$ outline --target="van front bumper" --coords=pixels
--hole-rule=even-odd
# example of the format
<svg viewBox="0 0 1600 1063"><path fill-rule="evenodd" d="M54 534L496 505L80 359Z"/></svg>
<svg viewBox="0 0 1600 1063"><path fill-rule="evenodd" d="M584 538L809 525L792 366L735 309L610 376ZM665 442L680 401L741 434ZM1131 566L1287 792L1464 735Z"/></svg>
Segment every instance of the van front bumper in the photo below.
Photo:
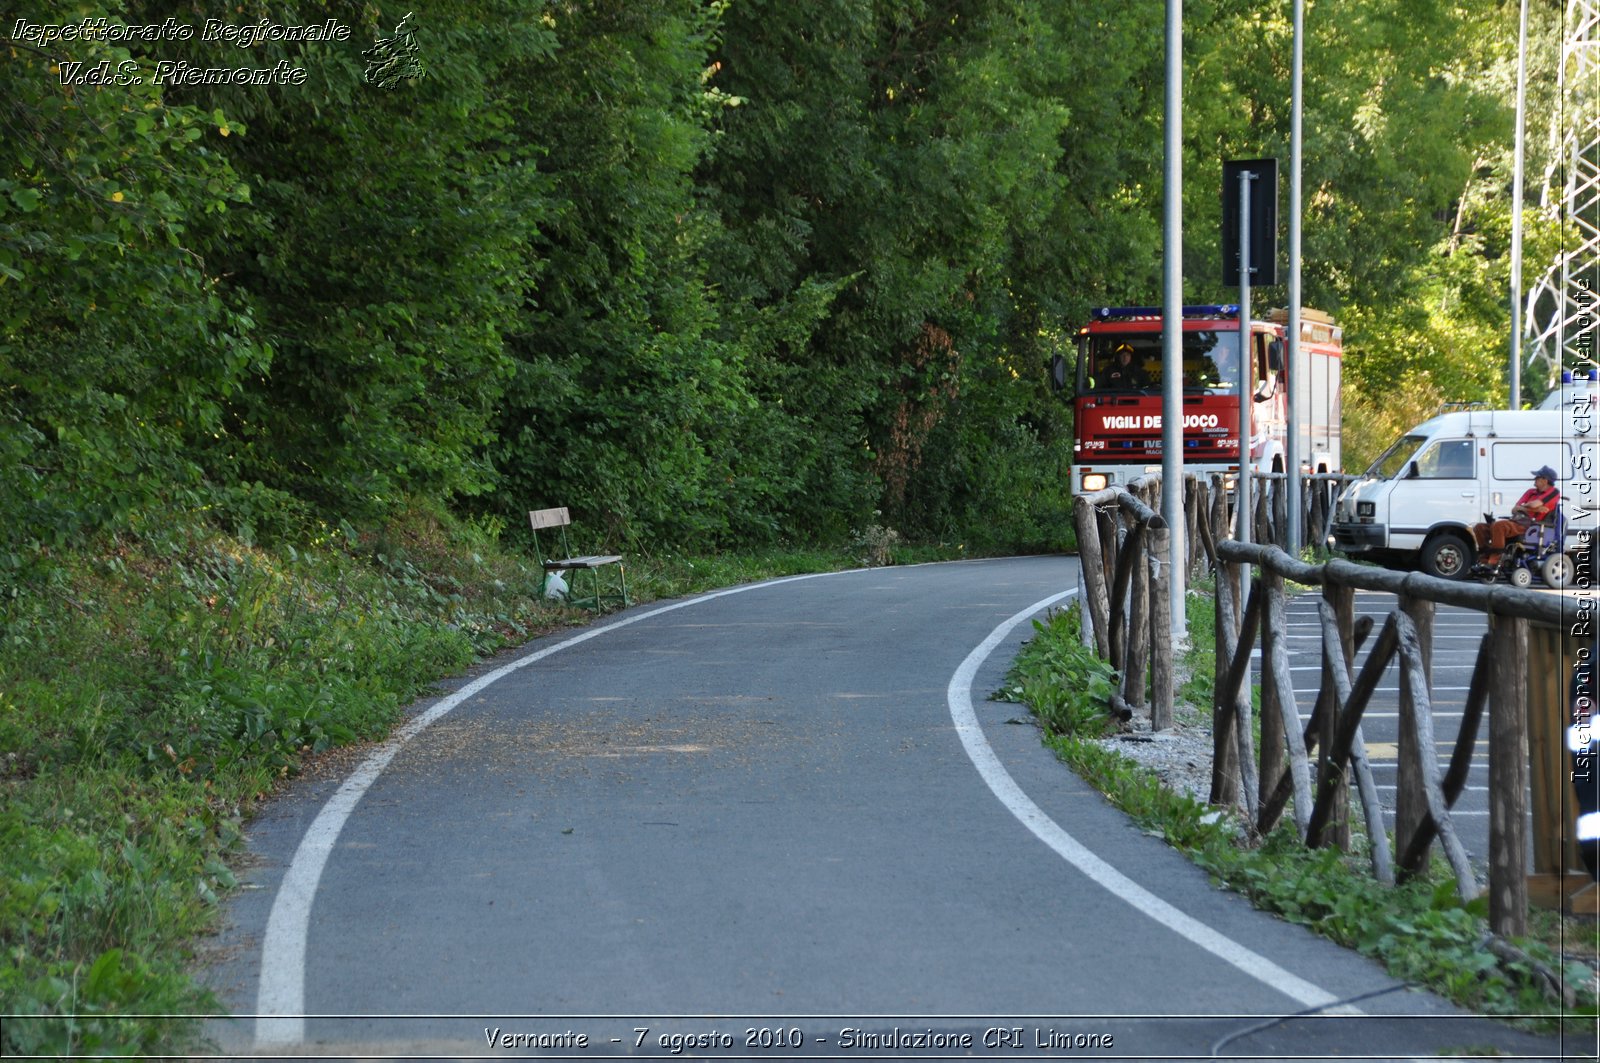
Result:
<svg viewBox="0 0 1600 1063"><path fill-rule="evenodd" d="M1338 548L1347 552L1359 552L1384 548L1387 544L1384 525L1339 522L1332 525L1332 536Z"/></svg>

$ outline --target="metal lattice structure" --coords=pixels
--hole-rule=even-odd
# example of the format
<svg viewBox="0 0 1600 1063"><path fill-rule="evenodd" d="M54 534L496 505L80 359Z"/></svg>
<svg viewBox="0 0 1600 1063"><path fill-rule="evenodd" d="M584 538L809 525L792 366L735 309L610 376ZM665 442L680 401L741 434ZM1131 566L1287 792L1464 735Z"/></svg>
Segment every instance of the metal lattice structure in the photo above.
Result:
<svg viewBox="0 0 1600 1063"><path fill-rule="evenodd" d="M1562 369L1600 364L1600 0L1569 0L1566 8L1559 76L1559 113L1552 127L1552 179L1545 183L1545 211L1563 227L1563 250L1527 295L1525 320L1527 366L1532 370L1539 366L1550 383L1554 383Z"/></svg>

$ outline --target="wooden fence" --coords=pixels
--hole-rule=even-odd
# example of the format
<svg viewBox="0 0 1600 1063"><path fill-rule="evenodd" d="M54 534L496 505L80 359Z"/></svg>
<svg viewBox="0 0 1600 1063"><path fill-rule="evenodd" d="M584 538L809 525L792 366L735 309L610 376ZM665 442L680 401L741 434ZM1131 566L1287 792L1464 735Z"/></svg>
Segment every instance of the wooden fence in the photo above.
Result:
<svg viewBox="0 0 1600 1063"><path fill-rule="evenodd" d="M1484 718L1488 718L1489 818L1488 884L1491 928L1503 937L1525 933L1527 906L1529 621L1559 628L1566 611L1560 596L1496 585L1471 584L1376 569L1338 560L1308 566L1272 546L1220 542L1216 605L1218 677L1214 717L1220 755L1213 765L1213 801L1243 803L1259 833L1273 829L1292 795L1296 830L1308 845L1349 844L1347 771L1357 779L1374 874L1387 883L1423 869L1436 838L1444 850L1464 901L1478 896L1481 888L1451 822L1450 810L1464 786ZM1488 613L1490 628L1480 645L1457 740L1446 771L1436 763L1430 687L1432 622L1436 604L1451 604ZM1361 717L1382 675L1397 655L1401 664L1395 846L1399 859L1393 862L1361 734ZM1285 580L1322 588L1321 686L1307 724L1302 725L1283 637ZM1394 593L1400 605L1389 613L1359 674L1352 664L1372 625L1356 624L1353 593L1358 589ZM1258 631L1262 646L1262 708L1260 758L1255 764L1249 733L1248 663ZM1239 618L1243 582L1250 569L1248 599Z"/></svg>
<svg viewBox="0 0 1600 1063"><path fill-rule="evenodd" d="M1502 937L1525 933L1528 898L1529 624L1553 631L1571 627L1571 607L1559 595L1386 571L1338 560L1309 565L1282 550L1286 493L1282 476L1263 478L1254 513L1254 544L1229 538L1228 498L1221 482L1185 478L1186 565L1191 573L1206 565L1215 575L1216 687L1213 704L1213 803L1240 806L1256 834L1271 832L1290 808L1295 830L1307 846L1351 845L1349 782L1355 781L1374 876L1388 884L1423 870L1437 841L1466 900L1483 891L1450 818L1487 720L1489 791L1488 885L1491 930ZM1124 489L1116 486L1075 500L1087 639L1123 678L1109 709L1123 722L1144 708L1148 668L1152 728L1170 726L1173 708L1169 525L1159 512L1159 476L1149 476ZM1432 718L1431 669L1433 614L1438 603L1486 612L1490 626L1480 645L1458 737L1447 766L1437 764ZM1392 852L1362 735L1361 720L1379 681L1397 657L1400 677L1396 827ZM1321 589L1321 685L1305 723L1292 682L1285 624L1287 581ZM1335 485L1345 477L1309 477L1304 515L1308 544L1325 537ZM1378 625L1354 617L1354 594L1357 589L1394 593L1399 605ZM1259 748L1250 692L1251 658L1258 639L1261 646ZM1535 800L1546 802L1564 778L1535 785ZM1369 639L1376 639L1359 673L1354 667L1357 651ZM1559 877L1564 871L1559 853L1547 861ZM1536 854L1553 846L1536 838ZM1555 660L1538 667L1560 673Z"/></svg>
<svg viewBox="0 0 1600 1063"><path fill-rule="evenodd" d="M1127 722L1145 703L1147 665L1150 673L1152 728L1159 729L1171 726L1173 703L1170 567L1166 564L1171 536L1168 524L1153 508L1159 504L1159 478L1147 478L1131 484L1131 491L1116 485L1074 501L1082 578L1082 601L1090 619L1084 630L1101 658L1111 663L1121 677L1121 690L1112 695L1110 709L1119 721Z"/></svg>

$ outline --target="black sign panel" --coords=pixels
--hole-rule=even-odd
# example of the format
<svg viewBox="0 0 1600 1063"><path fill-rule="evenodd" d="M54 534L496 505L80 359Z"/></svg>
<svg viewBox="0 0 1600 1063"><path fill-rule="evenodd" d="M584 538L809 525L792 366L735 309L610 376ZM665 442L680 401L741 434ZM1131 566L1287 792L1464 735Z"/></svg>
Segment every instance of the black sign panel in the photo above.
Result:
<svg viewBox="0 0 1600 1063"><path fill-rule="evenodd" d="M1239 218L1241 174L1250 174L1255 177L1250 182L1250 282L1253 287L1278 284L1277 242L1278 167L1276 159L1224 161L1222 189L1222 228L1223 284L1231 286L1240 285Z"/></svg>

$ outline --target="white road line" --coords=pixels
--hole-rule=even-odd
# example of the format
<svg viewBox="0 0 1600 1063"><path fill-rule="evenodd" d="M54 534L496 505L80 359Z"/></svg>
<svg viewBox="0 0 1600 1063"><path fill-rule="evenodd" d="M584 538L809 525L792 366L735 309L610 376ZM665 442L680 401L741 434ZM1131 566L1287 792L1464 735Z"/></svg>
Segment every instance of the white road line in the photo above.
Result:
<svg viewBox="0 0 1600 1063"><path fill-rule="evenodd" d="M1364 1013L1347 1005L1334 1006L1340 998L1296 976L1271 961L1169 904L1112 867L1056 823L1021 790L990 747L973 710L971 690L978 668L1017 626L1053 604L1078 592L1074 589L1043 599L1002 623L964 660L951 679L946 693L950 714L966 752L986 784L1006 808L1038 838L1087 877L1140 912L1259 981L1309 1008L1324 1008L1335 1014L1359 1015Z"/></svg>
<svg viewBox="0 0 1600 1063"><path fill-rule="evenodd" d="M304 980L309 916L320 878L342 828L367 790L407 742L476 693L520 669L561 650L649 618L723 597L784 583L864 571L857 570L799 575L726 589L649 610L582 633L524 656L476 679L410 720L361 764L324 806L306 831L280 883L264 933L256 1008L255 1041L257 1048L297 1044L304 1040L305 1020Z"/></svg>
<svg viewBox="0 0 1600 1063"><path fill-rule="evenodd" d="M1435 631L1444 628L1453 628L1467 630L1477 630L1481 634L1485 627L1483 623L1460 622L1456 623L1442 623L1436 622L1434 626ZM1319 621L1291 621L1286 623L1286 628L1314 628L1319 629L1324 625Z"/></svg>
<svg viewBox="0 0 1600 1063"><path fill-rule="evenodd" d="M1373 719L1399 719L1399 712L1383 712L1363 711L1362 720ZM1464 711L1443 711L1436 709L1430 714L1433 719L1464 717ZM1442 745L1447 740L1440 740ZM1453 744L1453 740L1449 741Z"/></svg>
<svg viewBox="0 0 1600 1063"><path fill-rule="evenodd" d="M1445 640L1456 641L1481 641L1484 633L1480 630L1478 634L1468 635L1434 634L1433 638L1436 642ZM1321 632L1300 634L1286 632L1284 638L1298 640L1321 640ZM1292 627L1297 625L1287 625Z"/></svg>

